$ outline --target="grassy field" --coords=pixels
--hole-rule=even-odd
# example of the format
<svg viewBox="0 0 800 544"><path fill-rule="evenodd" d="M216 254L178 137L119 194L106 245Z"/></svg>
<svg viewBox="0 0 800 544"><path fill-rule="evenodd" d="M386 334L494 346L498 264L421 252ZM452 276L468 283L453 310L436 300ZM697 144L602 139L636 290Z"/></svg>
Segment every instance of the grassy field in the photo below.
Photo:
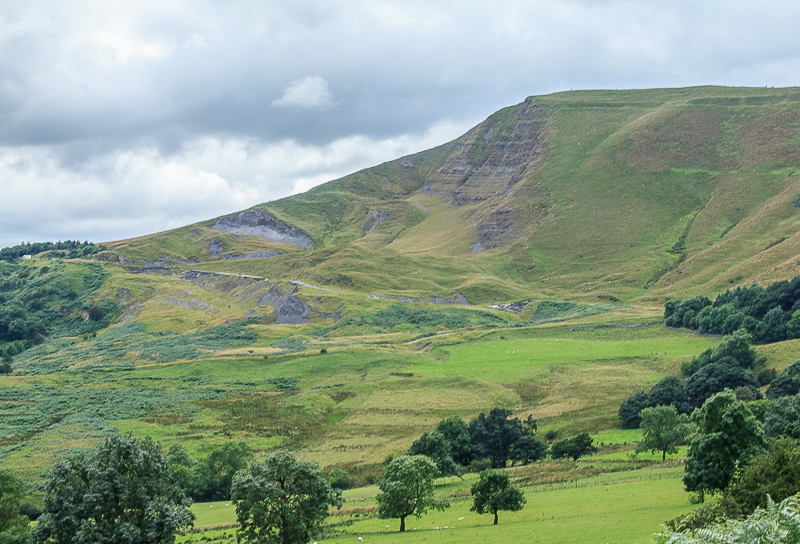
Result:
<svg viewBox="0 0 800 544"><path fill-rule="evenodd" d="M265 357L246 349L234 356L218 356L135 365L79 366L45 374L5 377L0 380L2 408L0 453L4 463L31 480L66 449L88 446L114 430L155 437L166 447L180 441L194 457L229 440L245 440L261 456L278 447L286 447L325 466L341 466L361 476L377 470L385 456L401 454L420 433L432 430L440 419L455 414L469 419L496 406L510 407L519 417L535 416L543 432L554 428L564 436L584 431L595 432L618 427L616 412L621 402L635 391L647 388L679 367L680 361L716 344L716 339L667 330L661 326L570 331L567 325L490 330L465 330L427 340L431 344L420 350L421 343L406 345L393 339L380 342L374 334L370 343L336 341L325 354L311 347L312 337L300 352L273 351ZM268 325L247 325L257 337L250 345L255 352L271 339ZM107 333L85 343L100 342Z"/></svg>
<svg viewBox="0 0 800 544"><path fill-rule="evenodd" d="M375 496L378 491L375 486L344 491L343 515L334 514L329 521L328 542L353 542L359 535L364 542L409 543L425 542L429 539L446 543L489 542L597 543L647 543L663 522L691 509L681 482L682 468L661 468L654 465L638 470L604 474L590 478L581 478L553 485L523 487L527 504L521 512L500 512L500 525L492 526L492 515L479 515L469 511L471 504L468 490L476 475L469 475L462 481L453 478L437 486L437 495L450 499L451 507L443 512L432 512L420 518L407 519L407 534L398 534L399 520L385 520L377 518ZM179 537L178 542L235 542L235 507L229 503L194 504L196 532ZM513 478L521 470L510 469Z"/></svg>

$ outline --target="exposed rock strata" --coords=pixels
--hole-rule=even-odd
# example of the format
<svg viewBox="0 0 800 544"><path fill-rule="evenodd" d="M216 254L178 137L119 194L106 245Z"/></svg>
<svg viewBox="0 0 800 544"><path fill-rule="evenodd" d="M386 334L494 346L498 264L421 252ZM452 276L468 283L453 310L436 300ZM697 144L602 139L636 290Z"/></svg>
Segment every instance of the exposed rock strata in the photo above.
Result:
<svg viewBox="0 0 800 544"><path fill-rule="evenodd" d="M271 242L284 243L309 248L313 245L313 239L301 230L287 225L275 219L265 210L255 209L222 218L211 226L211 228L223 233L249 234L257 236Z"/></svg>

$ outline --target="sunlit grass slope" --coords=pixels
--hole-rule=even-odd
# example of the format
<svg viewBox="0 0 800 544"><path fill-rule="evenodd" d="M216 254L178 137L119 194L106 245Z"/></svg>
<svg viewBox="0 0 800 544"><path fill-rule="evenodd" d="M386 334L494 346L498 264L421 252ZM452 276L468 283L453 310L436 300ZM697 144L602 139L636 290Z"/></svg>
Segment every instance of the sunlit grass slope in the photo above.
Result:
<svg viewBox="0 0 800 544"><path fill-rule="evenodd" d="M349 277L358 290L440 295L460 291L476 303L502 302L526 297L596 301L639 298L654 304L674 295L712 294L731 285L769 282L794 275L799 211L790 201L800 192L800 133L800 90L700 87L695 88L618 91L580 91L533 97L495 114L454 142L353 174L298 195L259 206L279 220L305 231L315 240L311 249L266 242L250 235L223 234L209 228L214 220L164 233L111 244L111 255L153 260L168 256L184 260L194 259L214 269L285 279L336 282L339 273ZM215 238L232 254L272 250L283 254L272 259L220 260L207 252Z"/></svg>

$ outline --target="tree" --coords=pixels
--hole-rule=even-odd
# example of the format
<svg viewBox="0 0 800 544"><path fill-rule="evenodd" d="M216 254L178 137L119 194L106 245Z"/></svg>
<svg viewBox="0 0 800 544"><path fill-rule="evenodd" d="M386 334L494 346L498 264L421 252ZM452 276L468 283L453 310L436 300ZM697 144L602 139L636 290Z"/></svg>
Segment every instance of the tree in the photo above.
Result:
<svg viewBox="0 0 800 544"><path fill-rule="evenodd" d="M322 524L328 514L329 506L342 507L341 493L332 489L325 480L316 462L297 460L289 451L278 451L269 455L263 463L253 463L249 468L237 472L232 482L232 498L240 527L237 531L237 541L247 543L260 543L302 544L308 542L321 531Z"/></svg>
<svg viewBox="0 0 800 544"><path fill-rule="evenodd" d="M574 437L562 440L553 444L551 448L551 455L553 459L566 458L571 458L575 461L580 457L597 452L597 448L593 444L592 438L587 433L583 433Z"/></svg>
<svg viewBox="0 0 800 544"><path fill-rule="evenodd" d="M740 329L722 338L722 342L715 347L711 359L711 363L716 362L726 357L730 357L735 360L740 367L744 368L751 369L755 366L757 355L750 345L752 339L750 334L745 329Z"/></svg>
<svg viewBox="0 0 800 544"><path fill-rule="evenodd" d="M443 436L448 447L449 452L454 462L460 465L465 466L470 463L472 456L472 447L467 424L460 416L454 416L440 421L436 428L435 432Z"/></svg>
<svg viewBox="0 0 800 544"><path fill-rule="evenodd" d="M473 499L473 506L469 509L479 514L490 513L494 515L494 525L498 525L498 511L519 511L524 507L526 500L522 492L515 486L510 484L508 472L490 469L480 473L479 480L472 485L471 492Z"/></svg>
<svg viewBox="0 0 800 544"><path fill-rule="evenodd" d="M29 542L29 518L20 514L19 508L22 495L20 482L8 471L0 470L0 544L25 544Z"/></svg>
<svg viewBox="0 0 800 544"><path fill-rule="evenodd" d="M253 452L245 442L227 442L220 447L214 450L195 467L193 478L193 497L202 500L226 500L230 498L232 481L235 473L247 467L248 463L253 457Z"/></svg>
<svg viewBox="0 0 800 544"><path fill-rule="evenodd" d="M419 517L431 509L445 510L450 504L445 500L437 501L434 495L433 482L438 473L435 464L426 456L419 455L415 456L403 456L393 460L385 469L384 476L379 485L380 493L376 496L379 508L379 519L400 519L400 532L405 532L405 520L410 514Z"/></svg>
<svg viewBox="0 0 800 544"><path fill-rule="evenodd" d="M511 447L524 433L523 423L517 418L509 419L513 411L504 408L494 407L487 416L481 413L478 418L469 423L468 429L473 447L473 457L477 459L491 458L493 468L505 468L510 455Z"/></svg>
<svg viewBox="0 0 800 544"><path fill-rule="evenodd" d="M329 485L334 489L341 490L348 489L351 485L351 476L345 470L335 467L330 470L328 477Z"/></svg>
<svg viewBox="0 0 800 544"><path fill-rule="evenodd" d="M442 435L435 432L431 434L424 432L419 439L414 442L409 450L408 455L424 455L430 458L435 464L441 476L449 476L458 474L458 468L449 453L446 441Z"/></svg>
<svg viewBox="0 0 800 544"><path fill-rule="evenodd" d="M791 315L791 317L787 323L786 327L787 333L788 338L792 339L795 338L800 338L800 310L795 310Z"/></svg>
<svg viewBox="0 0 800 544"><path fill-rule="evenodd" d="M750 512L767 506L767 495L778 502L800 492L800 446L795 440L784 438L771 440L767 455L753 458L732 480L728 490L730 495L741 507L743 512Z"/></svg>
<svg viewBox="0 0 800 544"><path fill-rule="evenodd" d="M44 485L44 511L34 532L34 542L62 544L114 544L122 542L171 543L175 541L175 532L192 526L195 517L188 508L190 502L179 488L172 482L167 462L158 444L148 437L141 440L132 436L113 435L87 454L76 454L61 459L47 473L47 480Z"/></svg>
<svg viewBox="0 0 800 544"><path fill-rule="evenodd" d="M793 396L800 392L800 359L787 366L772 382L766 393L767 397L774 400L780 397L789 396Z"/></svg>
<svg viewBox="0 0 800 544"><path fill-rule="evenodd" d="M687 399L684 381L675 376L667 376L654 385L648 393L647 404L649 407L670 405L674 406L679 413L686 413L690 411Z"/></svg>
<svg viewBox="0 0 800 544"><path fill-rule="evenodd" d="M768 311L757 328L756 335L757 340L764 343L768 343L777 342L786 339L787 335L787 317L784 311L779 307L775 307Z"/></svg>
<svg viewBox="0 0 800 544"><path fill-rule="evenodd" d="M707 400L703 406L692 414L692 420L697 427L697 432L691 437L689 454L685 466L683 481L687 491L698 491L702 502L705 492L713 493L726 488L739 465L747 462L753 457L763 451L763 433L761 424L743 402L736 399L732 391L729 390L716 394Z"/></svg>
<svg viewBox="0 0 800 544"><path fill-rule="evenodd" d="M640 413L642 409L648 406L648 393L641 391L635 393L623 402L617 414L622 422L623 428L638 428L641 421Z"/></svg>
<svg viewBox="0 0 800 544"><path fill-rule="evenodd" d="M787 396L778 398L769 403L764 418L764 433L766 438L775 438L783 436L800 439L800 395L792 397Z"/></svg>
<svg viewBox="0 0 800 544"><path fill-rule="evenodd" d="M636 452L652 451L662 451L662 462L665 461L666 455L677 453L677 447L683 443L691 430L689 418L686 414L678 414L675 406L656 406L643 409L641 413L642 422L640 426L643 431L643 440L637 444Z"/></svg>
<svg viewBox="0 0 800 544"><path fill-rule="evenodd" d="M687 383L686 390L689 402L696 407L701 406L709 397L726 389L734 389L741 386L748 387L754 391L758 391L758 383L752 371L742 368L731 363L732 359L728 358L716 362L702 368L693 375Z"/></svg>
<svg viewBox="0 0 800 544"><path fill-rule="evenodd" d="M512 461L512 465L516 462L520 462L524 465L534 462L546 457L548 448L547 444L539 438L531 431L527 431L518 441L513 444L510 454L510 458Z"/></svg>

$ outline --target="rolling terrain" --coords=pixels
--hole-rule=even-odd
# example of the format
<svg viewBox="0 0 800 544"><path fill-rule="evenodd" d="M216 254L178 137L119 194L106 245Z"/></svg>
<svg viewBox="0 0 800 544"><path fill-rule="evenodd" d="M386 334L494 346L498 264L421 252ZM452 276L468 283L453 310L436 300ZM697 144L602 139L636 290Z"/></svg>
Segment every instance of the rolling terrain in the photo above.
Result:
<svg viewBox="0 0 800 544"><path fill-rule="evenodd" d="M617 410L624 399L679 371L681 362L716 344L720 339L663 327L663 304L667 299L717 294L737 285L766 284L800 275L797 265L800 219L800 89L705 88L572 92L533 97L498 112L454 142L346 176L302 194L166 232L103 244L107 249L86 259L53 259L47 252L2 268L2 302L14 300L48 327L47 340L13 356L12 374L0 376L0 462L31 482L65 450L90 446L115 430L154 437L166 446L180 441L194 459L229 440L244 440L259 456L284 447L327 468L340 466L360 481L379 474L386 456L402 454L422 432L432 431L440 419L456 414L468 420L499 405L538 420L540 432L592 433L602 450L585 463L557 463L519 477L528 487L596 478L623 471L647 471L655 458L630 456L638 431L620 431ZM633 541L658 529L658 523L687 509L673 466L669 483L651 483L671 498L632 533L621 531L617 541ZM767 365L780 370L796 358L798 339L756 348ZM569 522L552 512L548 530L557 533ZM520 513L514 523L542 522L537 513ZM609 525L605 510L589 513ZM625 516L640 516L631 503ZM465 541L470 530L449 541Z"/></svg>

